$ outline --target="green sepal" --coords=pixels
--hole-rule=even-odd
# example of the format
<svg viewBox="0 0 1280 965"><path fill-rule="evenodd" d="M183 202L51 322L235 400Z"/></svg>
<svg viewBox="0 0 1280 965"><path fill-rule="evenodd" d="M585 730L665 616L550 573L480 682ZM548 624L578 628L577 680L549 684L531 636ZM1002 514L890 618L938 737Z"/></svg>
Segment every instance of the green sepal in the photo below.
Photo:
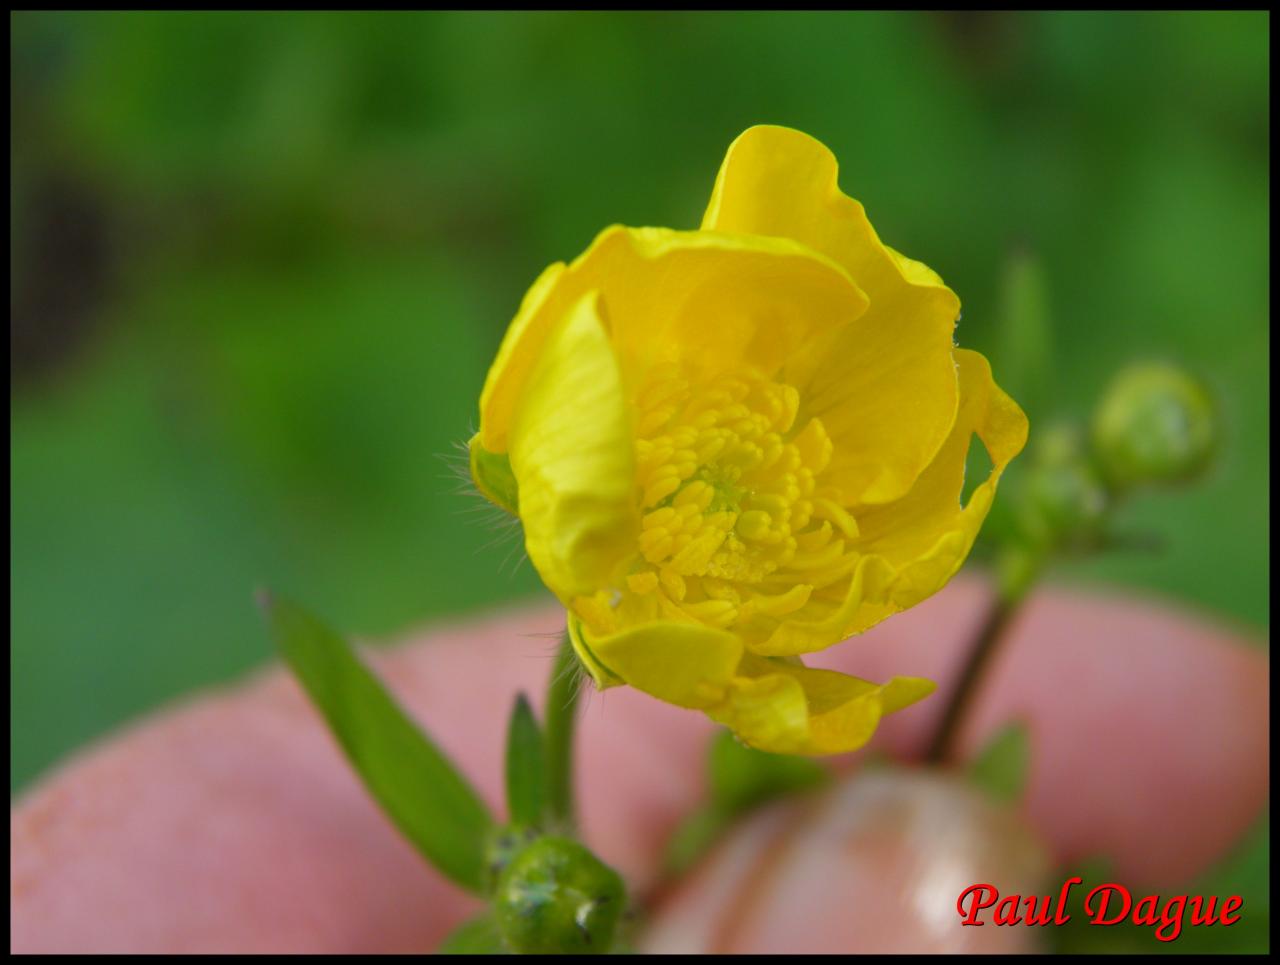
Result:
<svg viewBox="0 0 1280 965"><path fill-rule="evenodd" d="M438 954L480 955L501 954L510 954L502 938L492 913L486 912L462 924L447 936L437 950Z"/></svg>
<svg viewBox="0 0 1280 965"><path fill-rule="evenodd" d="M527 846L542 836L541 830L527 825L508 824L494 828L486 844L486 892L491 894L495 891L502 873L514 858Z"/></svg>
<svg viewBox="0 0 1280 965"><path fill-rule="evenodd" d="M492 502L514 515L518 515L519 506L518 485L506 453L491 453L484 449L480 442L480 436L477 432L468 444L472 477L480 491Z"/></svg>

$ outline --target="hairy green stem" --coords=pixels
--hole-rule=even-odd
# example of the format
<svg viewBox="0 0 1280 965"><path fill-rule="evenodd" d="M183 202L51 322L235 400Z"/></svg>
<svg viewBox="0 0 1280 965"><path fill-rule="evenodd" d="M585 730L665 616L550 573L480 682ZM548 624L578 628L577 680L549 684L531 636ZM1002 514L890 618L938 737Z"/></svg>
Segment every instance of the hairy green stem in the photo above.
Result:
<svg viewBox="0 0 1280 965"><path fill-rule="evenodd" d="M548 811L552 821L568 830L574 825L573 774L573 743L576 711L582 676L575 653L566 633L556 657L549 686L545 714L545 731L548 784Z"/></svg>

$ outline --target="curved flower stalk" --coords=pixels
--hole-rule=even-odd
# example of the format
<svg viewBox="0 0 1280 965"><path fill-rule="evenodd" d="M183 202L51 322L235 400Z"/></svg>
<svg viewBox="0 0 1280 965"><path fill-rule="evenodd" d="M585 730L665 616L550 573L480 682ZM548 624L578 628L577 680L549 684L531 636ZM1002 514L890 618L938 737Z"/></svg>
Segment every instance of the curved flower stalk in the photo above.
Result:
<svg viewBox="0 0 1280 965"><path fill-rule="evenodd" d="M782 127L752 127L730 146L699 231L610 226L572 264L552 264L529 290L499 349L480 398L480 429L471 442L472 475L487 497L521 517L529 559L566 608L573 648L600 688L626 683L665 701L703 711L759 750L823 755L857 749L871 737L881 717L925 697L935 686L925 679L898 676L882 684L802 665L801 655L827 648L930 596L946 583L964 561L993 500L1000 474L1025 443L1028 422L1020 409L995 383L985 358L952 345L960 301L932 270L882 244L858 203L839 191L834 155L808 135ZM966 455L976 434L994 464L990 474L961 505Z"/></svg>

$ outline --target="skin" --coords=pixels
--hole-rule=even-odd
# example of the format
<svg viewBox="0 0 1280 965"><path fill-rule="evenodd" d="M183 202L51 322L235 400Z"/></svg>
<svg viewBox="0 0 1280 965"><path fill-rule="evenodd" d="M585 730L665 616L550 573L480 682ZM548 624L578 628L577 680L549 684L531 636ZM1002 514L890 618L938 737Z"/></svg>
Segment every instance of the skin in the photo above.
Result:
<svg viewBox="0 0 1280 965"><path fill-rule="evenodd" d="M658 882L657 857L671 828L700 801L708 720L624 688L589 695L579 728L578 769L584 840L658 906L644 947L656 950L1014 950L1028 946L1027 929L958 927L956 881L1035 882L1054 862L1105 851L1115 859L1115 878L1133 887L1177 884L1204 870L1240 839L1265 804L1269 778L1267 656L1240 632L1166 605L1060 590L1038 592L1012 627L961 731L960 754L971 755L1004 722L1020 718L1030 727L1034 759L1021 815L993 812L957 782L915 769L886 777L854 774L868 751L832 761L847 777L823 797L766 808L738 827L683 883ZM481 907L427 867L380 816L293 681L273 667L241 685L183 701L81 751L20 797L11 814L11 949L17 951L421 952ZM523 688L539 706L562 618L556 606L535 605L439 627L370 657L401 701L436 736L500 815L502 734L513 695ZM928 602L811 661L878 680L897 672L939 679L939 693L887 720L873 745L906 762L921 754L991 591L977 578L960 578Z"/></svg>

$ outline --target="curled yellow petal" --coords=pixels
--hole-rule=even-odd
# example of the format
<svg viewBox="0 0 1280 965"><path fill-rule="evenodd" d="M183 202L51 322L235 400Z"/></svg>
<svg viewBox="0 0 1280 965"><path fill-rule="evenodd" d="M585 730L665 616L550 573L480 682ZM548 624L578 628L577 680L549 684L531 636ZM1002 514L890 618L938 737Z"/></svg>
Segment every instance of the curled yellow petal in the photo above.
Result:
<svg viewBox="0 0 1280 965"><path fill-rule="evenodd" d="M698 624L667 621L653 621L598 638L592 638L577 624L578 640L607 679L612 676L667 702L688 708L705 709L723 704L742 654L742 643L734 634Z"/></svg>
<svg viewBox="0 0 1280 965"><path fill-rule="evenodd" d="M633 494L634 463L629 412L625 402L618 365L605 330L600 297L589 291L553 326L522 387L509 433L510 470L518 483L520 512L528 556L547 585L565 602L613 584L618 568L634 551L639 521Z"/></svg>
<svg viewBox="0 0 1280 965"><path fill-rule="evenodd" d="M909 493L898 501L869 510L860 517L865 550L883 557L899 570L892 591L892 603L900 610L914 605L941 587L963 562L991 506L1003 470L1025 445L1029 426L1025 415L1013 400L996 385L988 361L978 352L958 348L955 352L961 387L961 406L953 431L934 462L923 472ZM975 488L966 506L959 505L967 457L973 434L977 436L993 464L987 479Z"/></svg>
<svg viewBox="0 0 1280 965"><path fill-rule="evenodd" d="M547 305L565 269L565 264L558 262L547 267L529 289L504 337L483 388L480 400L481 417L480 440L485 450L496 454L506 452L508 434L521 391L553 325L564 315L567 305L562 302L556 307Z"/></svg>
<svg viewBox="0 0 1280 965"><path fill-rule="evenodd" d="M930 269L887 248L874 231L861 204L842 193L837 184L838 163L827 147L805 134L785 127L759 126L747 130L729 147L703 220L704 229L797 239L843 266L871 300L866 313L828 341L815 342L791 363L792 381L803 393L803 412L821 417L835 445L833 468L845 496L850 502L882 503L902 496L941 447L955 418L958 392L951 354L953 329L959 314L959 300Z"/></svg>
<svg viewBox="0 0 1280 965"><path fill-rule="evenodd" d="M979 353L957 349L956 357L961 389L960 410L951 434L936 458L906 495L891 503L862 510L858 515L860 537L853 547L862 557L844 595L810 607L804 617L780 624L768 640L752 645L753 652L768 655L800 654L824 648L835 641L864 630L892 614L917 604L944 586L966 558L990 508L1003 470L1025 445L1029 426L1023 411L995 384L988 361ZM986 449L993 465L987 479L974 489L967 505L960 505L967 456L974 434Z"/></svg>
<svg viewBox="0 0 1280 965"><path fill-rule="evenodd" d="M735 731L742 740L758 749L779 753L823 755L853 751L864 745L874 733L881 718L926 697L936 687L931 681L910 677L894 677L883 685L829 670L807 668L797 664L747 655L741 662L729 701L709 714Z"/></svg>
<svg viewBox="0 0 1280 965"><path fill-rule="evenodd" d="M846 326L867 309L867 297L840 265L792 239L756 238L711 232L613 226L600 233L589 248L567 267L556 263L546 270L527 294L491 368L481 398L481 436L486 451L504 452L509 429L524 385L557 320L588 290L603 291L609 313L609 333L627 385L634 390L653 366L687 363L703 378L744 368L773 374L810 342Z"/></svg>

